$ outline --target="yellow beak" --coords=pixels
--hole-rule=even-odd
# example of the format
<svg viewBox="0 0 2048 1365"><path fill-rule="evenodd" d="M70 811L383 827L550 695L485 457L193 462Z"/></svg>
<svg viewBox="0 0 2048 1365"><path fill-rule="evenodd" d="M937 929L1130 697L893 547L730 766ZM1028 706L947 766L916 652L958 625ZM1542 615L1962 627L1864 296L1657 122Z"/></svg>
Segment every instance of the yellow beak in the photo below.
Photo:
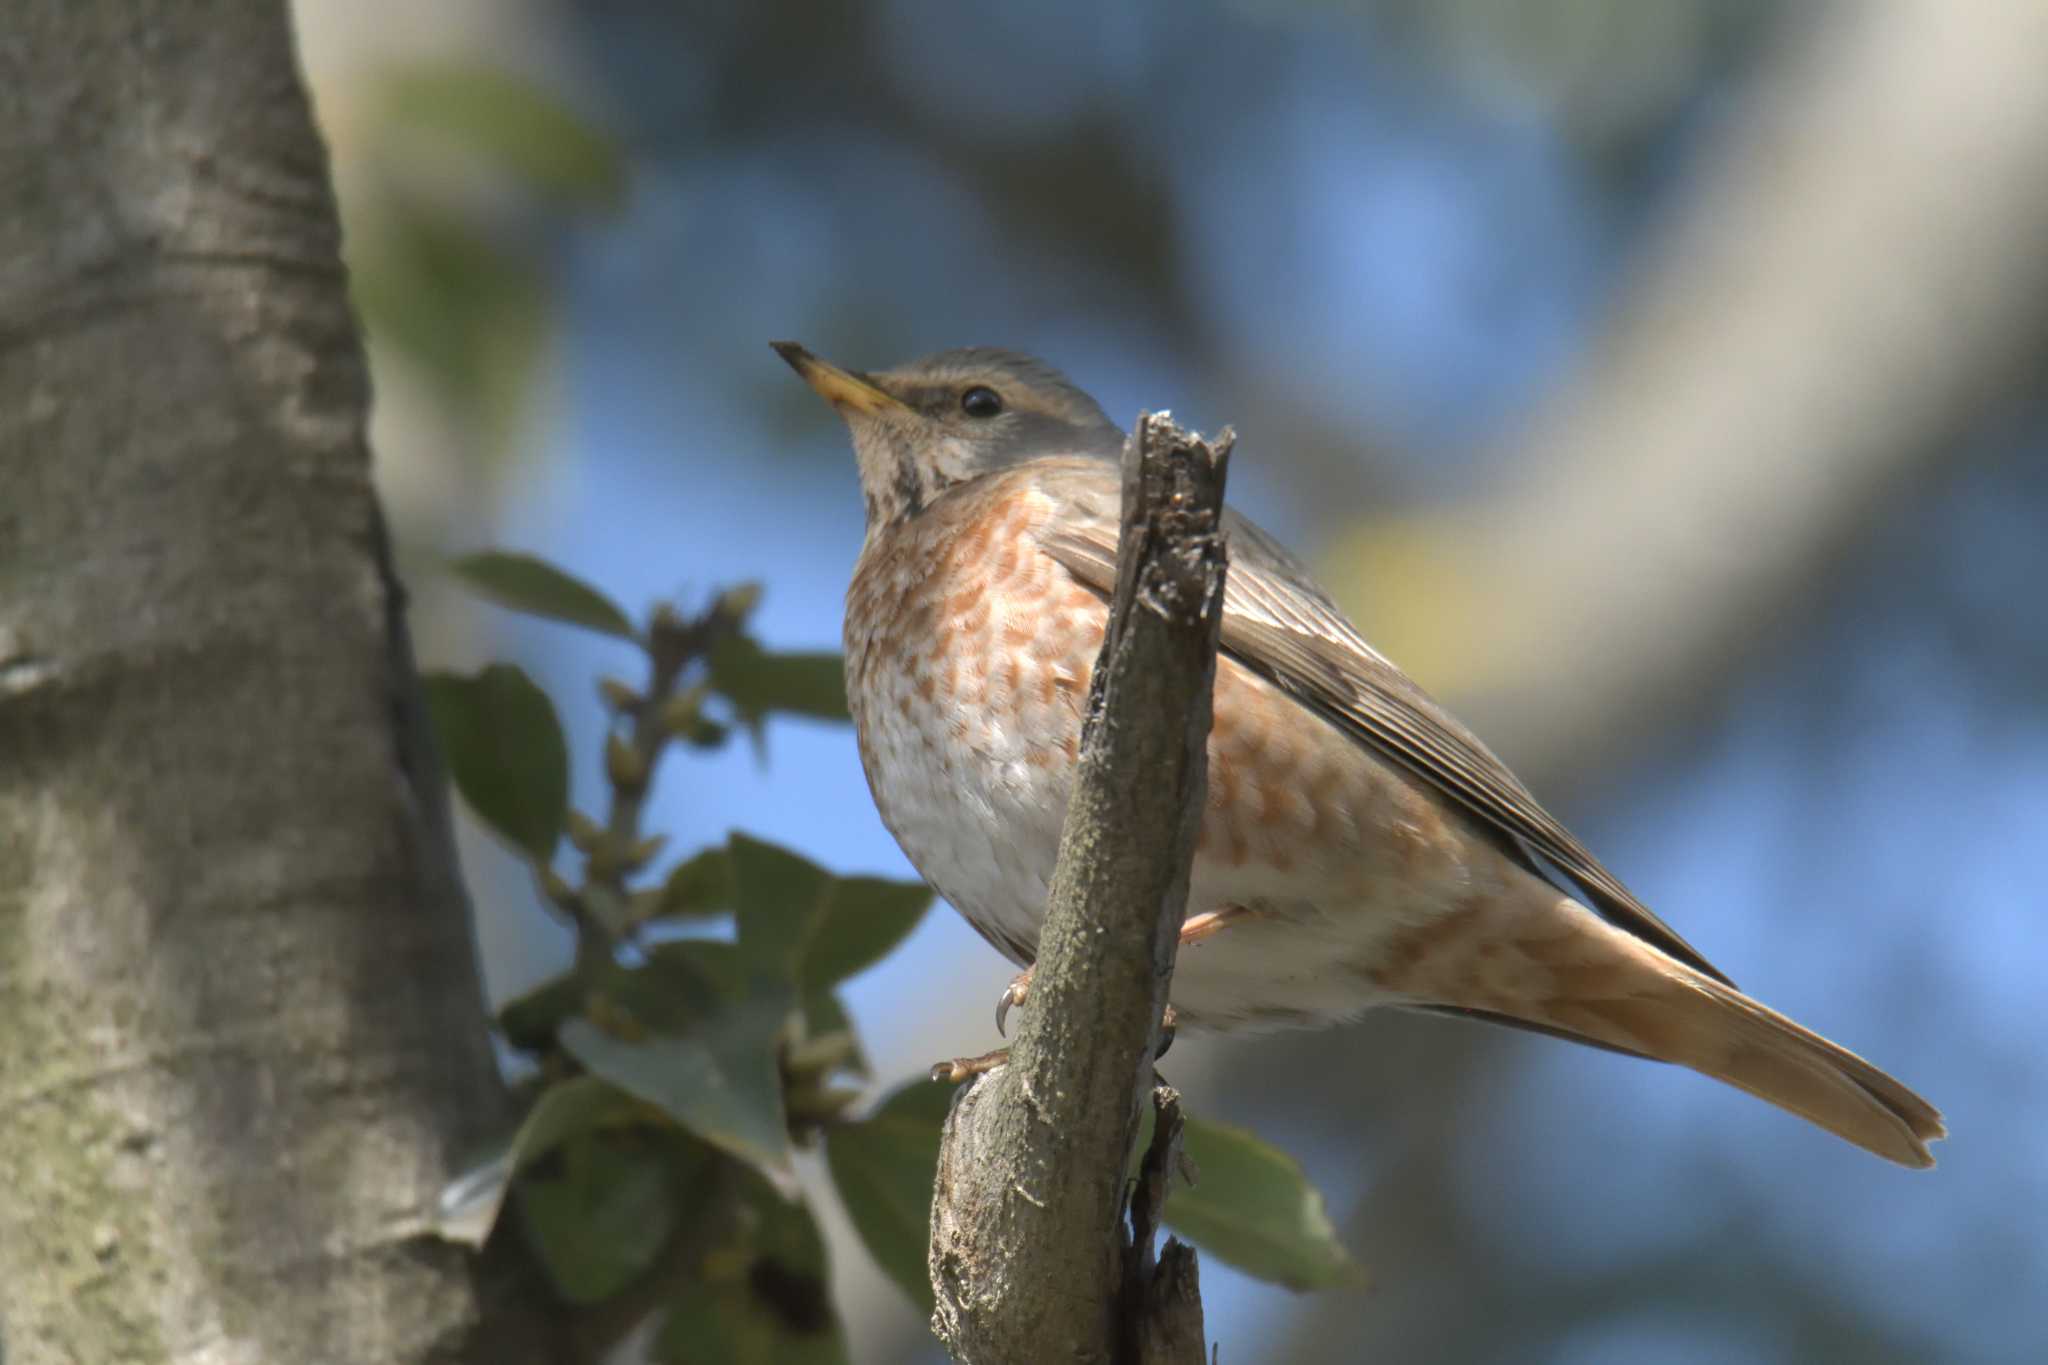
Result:
<svg viewBox="0 0 2048 1365"><path fill-rule="evenodd" d="M864 377L823 360L795 342L772 342L771 346L808 384L843 414L874 415L889 411L902 411L906 405Z"/></svg>

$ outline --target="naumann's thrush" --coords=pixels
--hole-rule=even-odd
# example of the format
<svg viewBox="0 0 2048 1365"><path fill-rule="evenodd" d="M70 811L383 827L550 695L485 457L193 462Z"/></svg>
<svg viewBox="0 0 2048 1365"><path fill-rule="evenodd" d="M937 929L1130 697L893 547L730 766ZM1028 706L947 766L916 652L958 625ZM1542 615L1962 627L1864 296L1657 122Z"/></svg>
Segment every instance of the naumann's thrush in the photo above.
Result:
<svg viewBox="0 0 2048 1365"><path fill-rule="evenodd" d="M1878 1068L1750 998L1631 894L1469 731L1366 642L1292 554L1234 512L1225 519L1230 561L1209 747L1208 788L1171 999L1180 1025L1226 1030L1326 1025L1382 1004L1478 1017L1687 1066L1765 1099L1891 1161L1924 1168L1945 1126L1933 1106ZM1044 363L1002 349L956 349L883 373L852 373L783 342L775 349L849 424L866 506L866 534L847 596L846 679L864 769L882 818L918 870L998 951L1027 968L1033 959L1079 750L1083 708L1114 582L1123 434L1092 399ZM1028 972L1005 999L1021 1002Z"/></svg>

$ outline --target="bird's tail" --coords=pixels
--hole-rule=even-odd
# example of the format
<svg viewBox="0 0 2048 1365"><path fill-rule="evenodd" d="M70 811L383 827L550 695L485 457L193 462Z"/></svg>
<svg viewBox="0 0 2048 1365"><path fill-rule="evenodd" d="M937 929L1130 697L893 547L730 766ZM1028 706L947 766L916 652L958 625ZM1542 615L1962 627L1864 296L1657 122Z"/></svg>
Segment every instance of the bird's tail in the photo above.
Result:
<svg viewBox="0 0 2048 1365"><path fill-rule="evenodd" d="M1724 983L1716 981L1612 926L1567 898L1549 905L1550 923L1539 927L1522 920L1523 932L1495 942L1521 961L1510 977L1519 988L1443 1003L1573 1039L1683 1065L1764 1099L1888 1160L1919 1169L1935 1164L1926 1143L1947 1136L1941 1115L1930 1103L1882 1070Z"/></svg>

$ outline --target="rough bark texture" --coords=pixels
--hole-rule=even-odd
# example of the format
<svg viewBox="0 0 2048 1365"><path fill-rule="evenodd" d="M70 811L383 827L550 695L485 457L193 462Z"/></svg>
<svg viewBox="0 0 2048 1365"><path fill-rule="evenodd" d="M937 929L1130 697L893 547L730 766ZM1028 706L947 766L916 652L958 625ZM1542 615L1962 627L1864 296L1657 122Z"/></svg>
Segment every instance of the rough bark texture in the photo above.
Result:
<svg viewBox="0 0 2048 1365"><path fill-rule="evenodd" d="M324 156L303 99L282 0L37 0L10 6L0 40L0 799L0 1358L31 1362L513 1362L543 1358L546 1336L488 1299L517 1283L424 1234L418 1216L467 1146L504 1117L445 816L368 469L365 362L348 307Z"/></svg>
<svg viewBox="0 0 2048 1365"><path fill-rule="evenodd" d="M1225 566L1219 527L1229 439L1210 447L1161 418L1147 415L1126 450L1119 571L1107 638L1094 673L1076 790L1070 802L1031 994L1009 1063L977 1079L956 1102L943 1136L932 1222L931 1268L937 1301L933 1325L957 1359L983 1365L1016 1362L1172 1359L1145 1346L1122 1345L1130 1318L1151 1315L1122 1292L1124 1179L1167 997L1206 777L1206 751ZM1167 1314L1156 1339L1173 1343L1201 1334L1192 1263L1168 1258L1179 1314Z"/></svg>

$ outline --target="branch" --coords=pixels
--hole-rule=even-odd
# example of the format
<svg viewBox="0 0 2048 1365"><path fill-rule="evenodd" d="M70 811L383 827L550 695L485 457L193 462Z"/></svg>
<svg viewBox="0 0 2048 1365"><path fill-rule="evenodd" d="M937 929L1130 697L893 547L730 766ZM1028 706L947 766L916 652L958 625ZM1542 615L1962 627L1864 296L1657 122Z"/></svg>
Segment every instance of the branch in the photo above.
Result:
<svg viewBox="0 0 2048 1365"><path fill-rule="evenodd" d="M603 752L610 795L606 818L601 826L576 810L568 813L570 841L587 857L585 884L577 888L544 864L538 871L543 894L570 922L576 934L576 977L589 992L615 960L619 939L639 926L661 902L659 888L635 894L629 883L659 852L667 836L642 837L641 823L653 776L671 741L700 723L699 708L708 683L682 690L681 681L692 665L707 659L720 642L737 633L759 592L746 587L724 593L700 615L687 618L666 602L655 608L647 633L648 681L644 694L611 677L599 685L607 705L624 724L609 731Z"/></svg>
<svg viewBox="0 0 2048 1365"><path fill-rule="evenodd" d="M1399 600L1369 602L1375 641L1421 678L1457 684L1459 711L1540 794L1639 750L1644 741L1713 706L1744 668L1814 611L1855 547L1913 491L1962 459L1997 403L2034 392L2048 313L2048 208L2036 171L2048 154L2048 85L2037 78L2038 55L2048 44L2048 8L1907 3L1816 7L1730 120L1581 377L1517 444L1524 482L1447 523L1428 564L1356 574L1363 594L1375 581L1441 585L1412 602L1411 639L1402 638Z"/></svg>
<svg viewBox="0 0 2048 1365"><path fill-rule="evenodd" d="M1093 675L1079 771L1068 809L1027 1010L1008 1063L977 1079L957 1100L945 1126L933 1208L930 1265L937 1302L933 1326L957 1359L978 1362L1164 1360L1168 1354L1117 1345L1136 1320L1153 1321L1154 1289L1172 1289L1182 1312L1165 1325L1200 1358L1201 1333L1191 1258L1169 1255L1159 1278L1133 1277L1147 1302L1133 1303L1123 1290L1122 1216L1127 1162L1158 1047L1205 790L1206 749L1225 570L1220 514L1231 435L1207 443L1161 415L1146 414L1126 447L1118 576L1105 641Z"/></svg>

